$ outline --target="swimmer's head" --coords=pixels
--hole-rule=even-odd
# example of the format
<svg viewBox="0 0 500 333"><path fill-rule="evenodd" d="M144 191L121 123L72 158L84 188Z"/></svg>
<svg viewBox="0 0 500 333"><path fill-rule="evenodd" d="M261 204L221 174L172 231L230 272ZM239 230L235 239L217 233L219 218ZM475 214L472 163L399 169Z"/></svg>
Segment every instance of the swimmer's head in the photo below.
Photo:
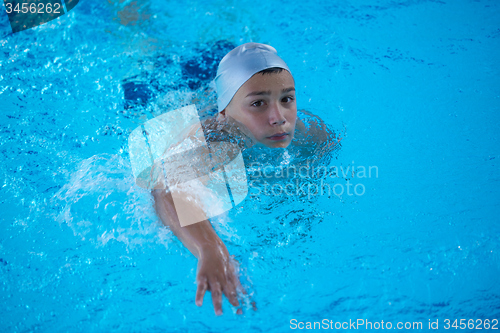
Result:
<svg viewBox="0 0 500 333"><path fill-rule="evenodd" d="M231 51L224 57L219 65L215 81L217 90L219 115L223 118L230 117L246 126L257 141L269 147L287 147L293 138L297 113L295 98L294 80L287 65L277 54L276 50L268 45L256 43L248 43L237 47Z"/></svg>

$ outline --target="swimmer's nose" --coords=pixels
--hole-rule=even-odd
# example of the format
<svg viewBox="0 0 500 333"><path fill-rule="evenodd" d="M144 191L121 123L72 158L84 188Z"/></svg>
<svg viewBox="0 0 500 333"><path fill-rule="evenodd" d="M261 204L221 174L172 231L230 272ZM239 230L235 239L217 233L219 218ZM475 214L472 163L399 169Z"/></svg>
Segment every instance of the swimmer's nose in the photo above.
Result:
<svg viewBox="0 0 500 333"><path fill-rule="evenodd" d="M284 111L279 103L273 103L271 106L270 110L269 119L271 125L280 125L285 124L286 120L284 116Z"/></svg>

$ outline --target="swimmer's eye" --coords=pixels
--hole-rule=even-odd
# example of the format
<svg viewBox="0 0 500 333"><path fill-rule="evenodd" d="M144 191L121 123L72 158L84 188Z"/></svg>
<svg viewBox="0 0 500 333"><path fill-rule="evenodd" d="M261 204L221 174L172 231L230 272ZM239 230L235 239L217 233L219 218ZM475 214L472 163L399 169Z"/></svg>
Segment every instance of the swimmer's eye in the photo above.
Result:
<svg viewBox="0 0 500 333"><path fill-rule="evenodd" d="M282 99L283 104L284 103L288 103L291 102L295 99L294 96L293 96L289 95L291 96L287 96Z"/></svg>
<svg viewBox="0 0 500 333"><path fill-rule="evenodd" d="M264 105L264 101L263 100L260 100L256 101L252 103L251 102L251 106L256 107L260 107Z"/></svg>

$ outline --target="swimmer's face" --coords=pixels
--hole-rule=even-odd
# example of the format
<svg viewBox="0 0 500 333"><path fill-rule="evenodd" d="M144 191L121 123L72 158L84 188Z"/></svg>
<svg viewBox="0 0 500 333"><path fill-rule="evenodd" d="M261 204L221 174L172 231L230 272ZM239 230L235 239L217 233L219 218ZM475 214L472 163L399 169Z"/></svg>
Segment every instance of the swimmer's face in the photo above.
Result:
<svg viewBox="0 0 500 333"><path fill-rule="evenodd" d="M254 75L240 87L225 110L221 112L224 116L228 116L236 120L246 126L257 141L271 148L284 148L288 146L293 138L295 128L297 113L294 80L290 73L286 69L278 73L258 73Z"/></svg>

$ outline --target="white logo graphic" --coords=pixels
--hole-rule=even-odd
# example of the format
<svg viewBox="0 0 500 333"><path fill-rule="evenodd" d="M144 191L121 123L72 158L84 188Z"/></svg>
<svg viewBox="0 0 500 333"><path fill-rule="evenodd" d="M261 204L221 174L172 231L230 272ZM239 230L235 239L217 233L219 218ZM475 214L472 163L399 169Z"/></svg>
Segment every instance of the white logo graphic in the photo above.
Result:
<svg viewBox="0 0 500 333"><path fill-rule="evenodd" d="M169 189L171 193L181 226L193 224L221 214L229 210L243 201L248 193L247 181L244 163L240 148L236 144L227 142L212 142L207 144L195 105L185 107L169 112L148 121L133 131L129 137L129 152L134 176L138 186L148 189ZM185 136L189 128L195 135Z"/></svg>

